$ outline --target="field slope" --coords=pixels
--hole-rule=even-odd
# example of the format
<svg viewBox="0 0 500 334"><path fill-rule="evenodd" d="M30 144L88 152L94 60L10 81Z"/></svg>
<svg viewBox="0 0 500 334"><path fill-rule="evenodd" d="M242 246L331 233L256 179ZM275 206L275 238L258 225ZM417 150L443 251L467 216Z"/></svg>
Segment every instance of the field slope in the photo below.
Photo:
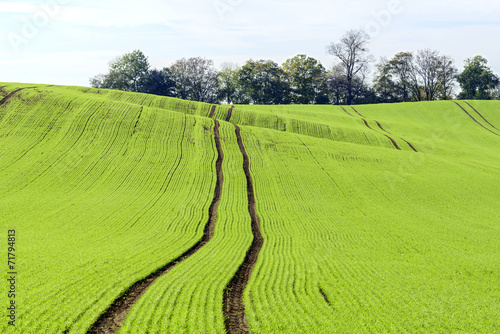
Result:
<svg viewBox="0 0 500 334"><path fill-rule="evenodd" d="M500 103L496 101L448 101L354 106L218 106L151 95L75 87L0 83L0 220L5 241L0 254L5 261L8 256L7 231L16 230L16 327L10 326L6 315L0 323L1 333L68 333L107 332L100 320L120 314L109 328L120 333L372 333L376 332L499 333L500 275ZM4 280L0 301L7 316L9 282ZM126 298L126 311L118 301ZM145 287L138 292L132 289L139 284Z"/></svg>

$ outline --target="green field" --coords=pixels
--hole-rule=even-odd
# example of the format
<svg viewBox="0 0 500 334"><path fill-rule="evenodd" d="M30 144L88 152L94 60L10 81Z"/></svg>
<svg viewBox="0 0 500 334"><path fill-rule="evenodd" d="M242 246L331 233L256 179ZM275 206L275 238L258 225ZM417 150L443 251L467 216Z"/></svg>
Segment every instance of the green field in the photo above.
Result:
<svg viewBox="0 0 500 334"><path fill-rule="evenodd" d="M248 182L234 125L241 127L241 139L249 159L255 202L263 243L242 296L250 333L500 333L500 101L446 101L353 106L234 106L217 106L211 119L212 105L152 95L76 87L0 83L0 219L4 243L1 248L4 277L8 278L8 230L15 230L16 326L8 326L9 283L5 278L1 289L2 333L86 333L115 300L136 282L174 261L172 268L156 280L133 305L118 333L225 333L224 297L226 288L245 260L255 234L249 212ZM218 154L213 119L219 120L223 180L212 238L190 256L177 260L203 237L216 187Z"/></svg>

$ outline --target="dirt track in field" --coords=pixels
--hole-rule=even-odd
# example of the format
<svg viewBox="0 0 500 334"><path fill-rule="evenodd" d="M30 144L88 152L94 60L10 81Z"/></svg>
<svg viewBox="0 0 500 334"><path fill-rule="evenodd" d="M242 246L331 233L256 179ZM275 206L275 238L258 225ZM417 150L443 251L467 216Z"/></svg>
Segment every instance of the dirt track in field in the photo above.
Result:
<svg viewBox="0 0 500 334"><path fill-rule="evenodd" d="M10 93L1 100L0 101L0 106L4 104L18 92L24 89L27 89L25 88L19 88L21 89L14 90L14 91Z"/></svg>
<svg viewBox="0 0 500 334"><path fill-rule="evenodd" d="M457 102L455 101L453 101L456 105L460 107L472 120L488 131L498 136L500 136L500 135L487 128L473 117L464 107Z"/></svg>
<svg viewBox="0 0 500 334"><path fill-rule="evenodd" d="M401 139L406 142L413 151L418 152L418 150L413 146L415 145L413 145L408 141L402 138Z"/></svg>
<svg viewBox="0 0 500 334"><path fill-rule="evenodd" d="M148 276L132 285L123 295L116 299L104 313L100 316L87 333L93 334L96 333L116 333L120 328L131 308L154 281L166 273L176 265L180 263L195 253L208 242L212 238L217 218L217 209L220 201L223 179L222 167L223 155L219 132L219 122L215 120L214 132L215 140L218 155L216 162L216 171L217 177L213 200L209 209L209 220L205 226L203 235L201 239L189 249L180 256Z"/></svg>
<svg viewBox="0 0 500 334"><path fill-rule="evenodd" d="M134 126L134 128L131 136L132 138L134 134L135 134L137 130L137 126L139 122L142 115L143 109L143 108L142 106L139 112L138 117Z"/></svg>
<svg viewBox="0 0 500 334"><path fill-rule="evenodd" d="M373 130L365 119L363 119L364 124L371 130Z"/></svg>
<svg viewBox="0 0 500 334"><path fill-rule="evenodd" d="M257 215L255 205L255 196L252 178L250 172L250 161L243 144L239 127L234 125L239 147L244 159L243 166L247 182L248 209L251 219L251 224L253 236L253 240L250 247L247 252L244 260L231 280L225 288L223 302L223 309L225 317L225 325L227 333L234 334L249 333L249 328L245 313L245 308L243 300L243 294L263 244L263 238L260 229L260 221Z"/></svg>
<svg viewBox="0 0 500 334"><path fill-rule="evenodd" d="M396 149L401 150L401 149L393 138L387 135L388 134L390 134L389 132L385 130L381 124L377 121L375 120L376 123L381 130L387 133L383 135L385 136L391 141L393 145ZM364 123L369 129L375 131L368 123L365 117L356 110L355 108L351 106L352 109L360 116L361 116ZM406 140L402 138L400 139L404 141L408 144L408 145L413 151L418 152L418 151L413 144ZM342 107L343 110L351 116L353 116L350 114Z"/></svg>
<svg viewBox="0 0 500 334"><path fill-rule="evenodd" d="M342 105L341 107L345 113L347 113L349 116L354 117L354 116L347 111Z"/></svg>
<svg viewBox="0 0 500 334"><path fill-rule="evenodd" d="M331 306L331 304L327 297L325 293L321 288L320 286L319 291L320 293L323 297L326 303L330 306Z"/></svg>
<svg viewBox="0 0 500 334"><path fill-rule="evenodd" d="M218 106L214 105L211 107L211 109L210 113L208 117L211 118L213 118L216 110L216 107Z"/></svg>
<svg viewBox="0 0 500 334"><path fill-rule="evenodd" d="M366 118L361 114L352 106L350 107L360 116L364 118Z"/></svg>
<svg viewBox="0 0 500 334"><path fill-rule="evenodd" d="M396 149L401 150L401 149L397 144L395 140L389 136L385 134L383 135L385 136L390 139L390 140L395 147Z"/></svg>
<svg viewBox="0 0 500 334"><path fill-rule="evenodd" d="M234 106L231 106L229 110L228 109L228 114L225 121L228 122L229 122L232 116L232 111L233 113Z"/></svg>
<svg viewBox="0 0 500 334"><path fill-rule="evenodd" d="M471 108L485 121L492 127L497 130L500 131L500 130L493 125L484 117L483 116L483 115L479 113L479 111L474 108L469 102L465 101L464 102Z"/></svg>
<svg viewBox="0 0 500 334"><path fill-rule="evenodd" d="M377 121L375 121L379 128L383 131L389 134L391 134L389 132L385 130L381 124Z"/></svg>

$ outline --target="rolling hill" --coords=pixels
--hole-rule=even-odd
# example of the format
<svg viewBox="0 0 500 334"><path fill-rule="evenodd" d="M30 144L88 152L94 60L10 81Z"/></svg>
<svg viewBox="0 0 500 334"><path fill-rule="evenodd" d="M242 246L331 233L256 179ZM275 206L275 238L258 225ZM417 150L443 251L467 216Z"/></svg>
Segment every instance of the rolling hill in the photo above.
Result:
<svg viewBox="0 0 500 334"><path fill-rule="evenodd" d="M76 87L3 83L0 89L0 219L5 240L2 249L5 277L15 276L15 297L9 297L9 282L5 281L0 304L7 308L15 300L15 328L5 316L0 328L3 333L119 333L401 333L500 332L498 305L500 301L500 101L446 101L353 106L301 106L213 105L153 95ZM13 268L7 268L7 257L13 257Z"/></svg>

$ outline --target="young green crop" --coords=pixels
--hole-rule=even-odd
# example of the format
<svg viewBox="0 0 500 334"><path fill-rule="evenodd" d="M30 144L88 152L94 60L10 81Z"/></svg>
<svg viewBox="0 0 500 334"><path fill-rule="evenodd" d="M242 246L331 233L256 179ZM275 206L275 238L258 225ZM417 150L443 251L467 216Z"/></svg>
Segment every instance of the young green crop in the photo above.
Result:
<svg viewBox="0 0 500 334"><path fill-rule="evenodd" d="M345 107L333 106L235 106L229 122L239 125L249 160L264 243L244 294L245 309L251 333L490 332L500 332L497 305L500 298L500 228L498 217L500 162L500 103L495 101L459 101L442 101ZM201 238L216 184L213 120L208 118L213 105L151 95L75 87L11 84L1 84L0 99L23 87L0 106L0 213L3 231L16 228L19 281L17 324L15 332L5 321L0 323L1 332L85 333L110 304L135 282L181 255ZM224 333L223 291L242 262L252 240L245 175L233 125L227 122L229 106L217 106L213 115L220 123L224 181L213 239L153 283L132 308L123 325L121 333ZM7 295L2 292L1 303L7 305Z"/></svg>

